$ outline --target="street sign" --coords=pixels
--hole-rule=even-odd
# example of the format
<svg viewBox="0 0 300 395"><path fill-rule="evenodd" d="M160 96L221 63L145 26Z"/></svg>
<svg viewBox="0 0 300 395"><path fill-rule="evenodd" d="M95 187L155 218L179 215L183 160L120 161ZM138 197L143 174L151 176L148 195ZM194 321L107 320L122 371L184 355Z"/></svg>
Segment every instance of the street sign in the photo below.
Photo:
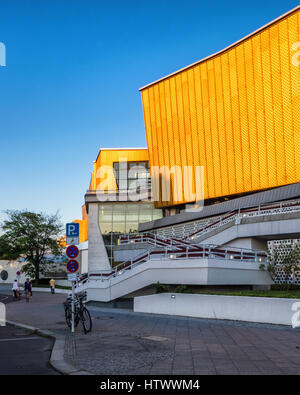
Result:
<svg viewBox="0 0 300 395"><path fill-rule="evenodd" d="M79 264L77 260L73 259L71 260L69 260L67 264L67 271L70 273L75 273L77 272L79 268Z"/></svg>
<svg viewBox="0 0 300 395"><path fill-rule="evenodd" d="M66 243L67 245L72 244L79 244L79 223L67 223L66 226Z"/></svg>
<svg viewBox="0 0 300 395"><path fill-rule="evenodd" d="M69 258L73 259L77 257L79 253L79 249L74 245L70 245L66 250L66 254Z"/></svg>

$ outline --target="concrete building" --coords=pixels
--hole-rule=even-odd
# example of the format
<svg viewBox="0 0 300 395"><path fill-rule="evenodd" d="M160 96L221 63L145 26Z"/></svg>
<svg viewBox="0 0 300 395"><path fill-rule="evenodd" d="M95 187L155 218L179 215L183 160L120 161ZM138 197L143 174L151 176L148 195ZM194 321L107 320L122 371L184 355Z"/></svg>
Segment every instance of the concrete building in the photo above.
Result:
<svg viewBox="0 0 300 395"><path fill-rule="evenodd" d="M146 149L101 149L94 165L89 188L86 194L81 223L81 241L88 241L88 276L82 284L82 288L88 289L92 298L108 301L158 281L176 284L239 284L261 286L270 284L270 278L258 268L265 260L269 240L300 238L300 75L299 44L300 6L296 8L221 51L141 88L147 143ZM198 210L190 210L191 205Z"/></svg>

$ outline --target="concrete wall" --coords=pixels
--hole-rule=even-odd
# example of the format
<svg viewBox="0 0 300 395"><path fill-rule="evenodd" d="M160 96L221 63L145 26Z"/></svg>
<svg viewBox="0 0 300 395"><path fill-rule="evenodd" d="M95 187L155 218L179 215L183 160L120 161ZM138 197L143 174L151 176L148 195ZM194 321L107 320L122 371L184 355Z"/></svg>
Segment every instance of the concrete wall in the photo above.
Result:
<svg viewBox="0 0 300 395"><path fill-rule="evenodd" d="M300 235L300 218L291 218L294 216L299 216L300 213L292 213L295 215L289 214L282 214L271 217L257 217L242 219L240 224L229 223L220 228L210 232L206 235L197 238L196 242L200 243L222 245L228 244L232 245L232 241L237 239L242 240L246 238L255 238L259 237L267 239L281 239L286 237L293 238L298 238ZM236 246L243 246L243 244L236 243Z"/></svg>
<svg viewBox="0 0 300 395"><path fill-rule="evenodd" d="M256 250L263 250L267 251L268 248L267 244L267 240L265 240L257 239L253 237L250 237L246 238L240 238L230 241L230 242L223 245L224 247L231 246L239 248L253 249Z"/></svg>
<svg viewBox="0 0 300 395"><path fill-rule="evenodd" d="M88 272L111 271L111 268L104 244L103 238L100 230L99 223L98 203L89 203L89 227L88 231L89 237L88 266Z"/></svg>
<svg viewBox="0 0 300 395"><path fill-rule="evenodd" d="M242 321L265 323L288 325L292 325L292 318L296 311L292 309L295 302L300 304L300 299L246 297L215 295L183 294L177 294L165 293L146 296L134 297L134 311L137 312L174 315L215 319L235 320ZM298 307L294 305L295 309Z"/></svg>
<svg viewBox="0 0 300 395"><path fill-rule="evenodd" d="M259 269L259 263L237 262L230 260L208 259L189 259L185 260L159 259L152 259L146 263L140 265L130 270L126 271L122 274L109 280L101 281L97 281L93 280L79 288L79 291L87 289L88 293L88 299L98 301L110 301L138 290L155 283L158 281L162 283L171 284L219 285L230 285L234 284L245 285L268 285L272 283L269 273Z"/></svg>
<svg viewBox="0 0 300 395"><path fill-rule="evenodd" d="M115 246L113 251L114 255L114 261L117 262L123 262L131 259L136 257L141 254L147 252L151 246L150 244L146 243L132 243L134 244L129 244L119 245Z"/></svg>
<svg viewBox="0 0 300 395"><path fill-rule="evenodd" d="M8 275L8 279L4 281L0 278L0 283L2 284L9 283L13 283L16 278L16 272L21 270L23 263L18 262L14 261L0 260L0 274L3 270L7 271ZM24 274L21 274L20 279L20 283L24 283L26 278Z"/></svg>

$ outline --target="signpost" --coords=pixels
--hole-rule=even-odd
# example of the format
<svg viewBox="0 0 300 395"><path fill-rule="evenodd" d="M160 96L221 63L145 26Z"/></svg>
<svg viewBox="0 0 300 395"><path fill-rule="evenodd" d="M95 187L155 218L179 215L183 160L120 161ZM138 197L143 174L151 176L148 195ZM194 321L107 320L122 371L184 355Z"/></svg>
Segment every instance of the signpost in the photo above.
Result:
<svg viewBox="0 0 300 395"><path fill-rule="evenodd" d="M77 272L79 269L79 262L74 258L77 258L79 254L79 248L74 244L79 244L79 223L66 223L66 244L69 245L66 250L66 254L69 259L66 266L68 273L68 280L72 282L72 326L71 330L73 334L75 329L74 327L75 305L74 301L75 297L75 292L74 288L77 277Z"/></svg>
<svg viewBox="0 0 300 395"><path fill-rule="evenodd" d="M75 244L79 244L79 223L67 223L66 226L66 244L69 245Z"/></svg>

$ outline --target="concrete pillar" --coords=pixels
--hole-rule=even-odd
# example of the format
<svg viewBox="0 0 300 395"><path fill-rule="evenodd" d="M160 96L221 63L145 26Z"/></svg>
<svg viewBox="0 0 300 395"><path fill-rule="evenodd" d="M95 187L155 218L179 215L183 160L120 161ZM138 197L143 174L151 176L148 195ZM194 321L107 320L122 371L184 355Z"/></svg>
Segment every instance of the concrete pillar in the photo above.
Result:
<svg viewBox="0 0 300 395"><path fill-rule="evenodd" d="M89 203L89 227L88 232L89 236L88 247L88 272L94 272L106 271L111 272L111 266L108 258L103 239L100 229L99 225L98 212L98 203Z"/></svg>

